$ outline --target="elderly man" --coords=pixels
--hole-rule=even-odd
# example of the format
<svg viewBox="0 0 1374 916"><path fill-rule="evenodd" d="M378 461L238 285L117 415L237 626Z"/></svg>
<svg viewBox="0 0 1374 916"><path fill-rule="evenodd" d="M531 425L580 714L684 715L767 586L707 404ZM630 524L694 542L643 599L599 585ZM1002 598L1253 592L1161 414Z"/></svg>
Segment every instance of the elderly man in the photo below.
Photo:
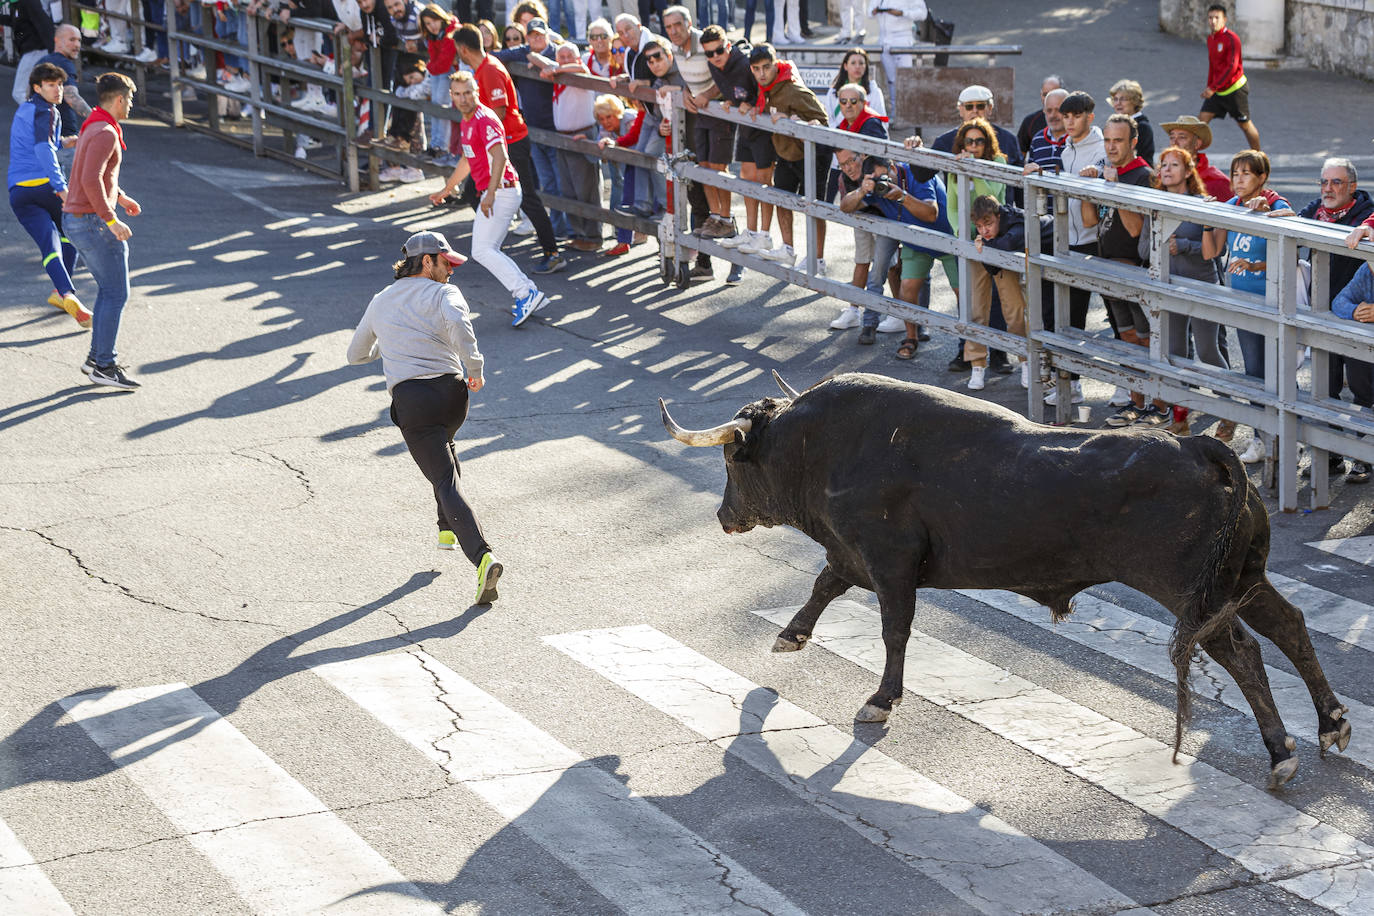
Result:
<svg viewBox="0 0 1374 916"><path fill-rule="evenodd" d="M1049 75L1042 81L1040 92L1042 103L1041 108L1037 109L1026 116L1022 121L1016 135L1019 149L1024 157L1029 158L1031 142L1035 135L1044 130L1048 123L1047 115L1044 109L1045 100L1051 91L1063 89L1063 82L1061 77L1057 75Z"/></svg>
<svg viewBox="0 0 1374 916"><path fill-rule="evenodd" d="M1297 216L1324 223L1350 227L1358 226L1374 214L1374 201L1367 192L1358 188L1356 168L1349 158L1338 157L1325 160L1320 175L1320 195L1297 211ZM1374 365L1331 352L1328 356L1328 378L1330 397L1338 398L1347 382L1357 406L1374 407ZM1348 287L1364 261L1359 258L1331 256L1328 288L1333 300ZM1339 473L1343 468L1343 458L1339 454L1329 453L1330 472ZM1294 215L1291 210L1270 211L1272 216L1283 217ZM1370 473L1367 464L1362 470L1363 479L1349 482L1366 482ZM1352 463L1352 477L1361 475L1355 470L1363 463L1356 461ZM1331 309L1337 310L1334 300Z"/></svg>
<svg viewBox="0 0 1374 916"><path fill-rule="evenodd" d="M1193 157L1200 177L1209 196L1223 202L1233 196L1230 179L1226 174L1211 164L1203 151L1211 145L1212 134L1208 124L1191 115L1186 115L1169 122L1162 123L1161 127L1167 134L1171 145L1179 147L1189 152Z"/></svg>
<svg viewBox="0 0 1374 916"><path fill-rule="evenodd" d="M644 51L658 36L642 26L640 20L630 13L623 13L615 17L614 29L624 50L624 71L631 79L648 83L653 79L647 61L643 59Z"/></svg>
<svg viewBox="0 0 1374 916"><path fill-rule="evenodd" d="M1025 174L1042 171L1054 175L1061 171L1061 156L1068 135L1060 106L1069 93L1063 89L1055 89L1047 93L1042 103L1042 113L1044 117L1044 126L1032 136L1026 151Z"/></svg>
<svg viewBox="0 0 1374 916"><path fill-rule="evenodd" d="M559 194L566 198L580 201L601 208L601 189L600 160L585 153L558 148L557 157ZM552 105L555 130L563 136L570 138L584 136L595 129L595 90L560 84L554 87ZM531 65L540 68L542 77L548 78L558 73L590 76L590 72L579 56L577 48L569 42L558 45L554 62L532 52L528 58ZM597 219L569 214L568 219L573 235L572 246L578 251L593 252L599 250L603 241L602 226Z"/></svg>
<svg viewBox="0 0 1374 916"><path fill-rule="evenodd" d="M710 60L703 46L703 30L693 28L688 10L682 6L670 6L663 14L664 28L673 47L674 60L686 86L682 103L688 114L688 141L699 165L719 172L726 171L731 161L735 125L703 114L709 102L720 97L720 91L713 78ZM688 189L692 218L697 234L704 238L724 238L736 234L730 207L730 193L726 190L693 182Z"/></svg>

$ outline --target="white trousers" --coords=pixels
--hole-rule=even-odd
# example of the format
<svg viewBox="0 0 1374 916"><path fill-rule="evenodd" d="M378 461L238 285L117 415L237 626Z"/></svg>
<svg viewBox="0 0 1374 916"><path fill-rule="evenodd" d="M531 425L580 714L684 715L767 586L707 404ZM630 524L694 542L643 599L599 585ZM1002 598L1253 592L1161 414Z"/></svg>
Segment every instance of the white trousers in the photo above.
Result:
<svg viewBox="0 0 1374 916"><path fill-rule="evenodd" d="M514 261L500 250L513 217L520 207L523 195L519 187L499 189L495 192L491 215L487 216L482 211L480 205L476 208L472 226L472 257L487 270L516 298L524 295L534 288L534 284L520 270Z"/></svg>

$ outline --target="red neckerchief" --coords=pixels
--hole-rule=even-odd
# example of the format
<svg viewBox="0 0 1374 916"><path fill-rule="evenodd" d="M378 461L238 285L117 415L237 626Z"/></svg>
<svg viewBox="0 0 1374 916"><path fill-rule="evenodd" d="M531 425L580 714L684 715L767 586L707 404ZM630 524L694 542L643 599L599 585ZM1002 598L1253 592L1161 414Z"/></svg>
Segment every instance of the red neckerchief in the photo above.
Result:
<svg viewBox="0 0 1374 916"><path fill-rule="evenodd" d="M1354 206L1355 201L1352 199L1350 203L1338 210L1333 210L1329 209L1323 205L1319 206L1314 214L1317 220L1334 223L1343 221L1344 218Z"/></svg>
<svg viewBox="0 0 1374 916"><path fill-rule="evenodd" d="M1139 168L1148 168L1148 164L1141 156L1137 156L1124 166L1117 169L1118 176L1124 175Z"/></svg>
<svg viewBox="0 0 1374 916"><path fill-rule="evenodd" d="M562 92L568 87L564 84L560 83L556 83L553 88L552 93L552 100L556 102Z"/></svg>
<svg viewBox="0 0 1374 916"><path fill-rule="evenodd" d="M1208 169L1210 163L1205 153L1199 152L1194 155L1196 170L1200 173Z"/></svg>
<svg viewBox="0 0 1374 916"><path fill-rule="evenodd" d="M121 149L127 149L122 137L122 130L117 120L107 111L97 105L92 109L91 113L81 125L78 134L94 123L104 122L109 124L113 127Z"/></svg>
<svg viewBox="0 0 1374 916"><path fill-rule="evenodd" d="M795 68L791 62L785 61L779 61L777 69L777 73L774 81L766 86L760 84L756 107L760 112L765 108L767 93L784 81L790 81L793 77Z"/></svg>
<svg viewBox="0 0 1374 916"><path fill-rule="evenodd" d="M865 106L860 113L859 117L853 122L852 127L849 121L843 119L838 126L838 129L850 132L859 133L864 124L869 120L875 119L885 123L889 120L886 116L880 115L869 107Z"/></svg>
<svg viewBox="0 0 1374 916"><path fill-rule="evenodd" d="M1056 147L1063 147L1068 138L1067 131L1059 141L1054 139L1048 127L1042 129L1042 136L1045 142Z"/></svg>

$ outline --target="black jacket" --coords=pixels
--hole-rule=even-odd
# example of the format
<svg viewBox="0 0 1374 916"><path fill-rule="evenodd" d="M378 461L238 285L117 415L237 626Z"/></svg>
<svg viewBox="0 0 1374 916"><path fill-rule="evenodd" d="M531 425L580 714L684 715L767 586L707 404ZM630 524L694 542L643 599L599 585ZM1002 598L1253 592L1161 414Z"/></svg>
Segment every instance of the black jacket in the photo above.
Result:
<svg viewBox="0 0 1374 916"><path fill-rule="evenodd" d="M719 91L723 103L736 106L742 103L754 106L757 101L759 88L748 63L748 55L751 49L747 43L737 43L732 46L723 68L719 69L711 65L709 70L713 80Z"/></svg>
<svg viewBox="0 0 1374 916"><path fill-rule="evenodd" d="M36 0L16 0L12 4L7 3L2 6L11 12L0 16L0 22L13 28L16 54L20 55L37 50L52 51L54 47L55 26L47 10L47 4Z"/></svg>
<svg viewBox="0 0 1374 916"><path fill-rule="evenodd" d="M1349 283L1364 260L1360 258L1331 255L1330 263L1329 293L1332 298ZM1367 192L1361 189L1354 193L1354 203L1343 219L1336 224L1354 227L1358 225L1374 213L1374 201ZM1316 220L1316 211L1321 205L1321 198L1316 198L1297 212L1299 217Z"/></svg>
<svg viewBox="0 0 1374 916"><path fill-rule="evenodd" d="M994 239L984 241L985 246L1013 253L1023 253L1027 252L1026 239L1025 215L1023 210L1013 205L1005 204L1000 207L999 216L999 233ZM1040 242L1042 252L1052 251L1054 228L1052 215L1039 217ZM996 275L1001 269L991 265L984 265L990 274Z"/></svg>

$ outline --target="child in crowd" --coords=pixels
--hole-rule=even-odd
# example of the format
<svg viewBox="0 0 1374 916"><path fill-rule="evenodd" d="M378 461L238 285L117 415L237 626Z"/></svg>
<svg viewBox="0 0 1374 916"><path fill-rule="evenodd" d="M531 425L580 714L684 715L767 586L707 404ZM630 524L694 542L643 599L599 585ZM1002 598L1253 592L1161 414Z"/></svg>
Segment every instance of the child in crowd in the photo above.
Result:
<svg viewBox="0 0 1374 916"><path fill-rule="evenodd" d="M985 246L1023 255L1027 252L1025 217L1024 211L1013 205L1003 203L993 194L983 194L974 199L970 215L976 234L974 245L980 253ZM972 318L976 323L988 326L991 306L991 285L996 285L1009 333L1026 334L1026 302L1021 276L991 265L982 265L985 274L991 277L991 283L979 280L976 272L979 266L969 265L974 296L971 304ZM1049 315L1044 322L1045 327L1053 326L1054 286L1050 281L1041 280L1042 316ZM970 340L965 342L964 358L975 367L986 366L987 347ZM1042 251L1053 251L1053 216L1039 216L1038 227ZM1021 387L1029 387L1029 363L1023 362L1021 368Z"/></svg>
<svg viewBox="0 0 1374 916"><path fill-rule="evenodd" d="M454 16L432 1L424 6L419 15L420 26L426 40L428 57L427 67L428 101L443 107L450 107L449 77L457 61L457 47L453 37L459 24ZM434 164L445 167L457 165L457 157L449 152L451 124L445 119L425 116Z"/></svg>

